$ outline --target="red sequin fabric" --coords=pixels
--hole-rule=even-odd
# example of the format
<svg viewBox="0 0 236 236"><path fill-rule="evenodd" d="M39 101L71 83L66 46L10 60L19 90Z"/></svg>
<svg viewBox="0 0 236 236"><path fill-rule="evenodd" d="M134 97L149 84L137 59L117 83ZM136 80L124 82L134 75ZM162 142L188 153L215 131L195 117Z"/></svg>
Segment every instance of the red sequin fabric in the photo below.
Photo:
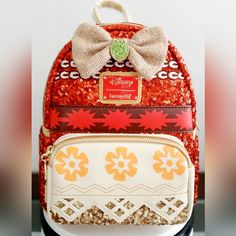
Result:
<svg viewBox="0 0 236 236"><path fill-rule="evenodd" d="M120 71L126 72L135 71L128 61L120 63L110 60L98 74L88 79L82 79L77 70L72 58L71 46L71 42L66 44L58 55L53 65L47 81L44 98L44 127L50 130L50 110L51 106L72 106L76 105L81 106L104 106L99 100L99 82L98 80L100 72L109 71L113 72ZM196 103L190 76L182 57L175 46L169 42L166 60L161 71L151 80L142 80L142 98L140 103L129 106L184 106L188 105L192 106L192 114L193 130L196 126ZM172 132L170 134L179 138L184 144L196 169L195 186L195 202L198 194L199 170L199 161L198 138L191 132ZM103 28L108 31L113 38L131 38L135 33L143 28L143 25L133 24L114 24L103 26ZM67 132L51 132L50 138L44 136L41 131L40 136L40 155L46 151L47 146L52 144L56 139ZM45 199L44 165L40 160L40 200L43 207L45 207ZM106 103L105 106L110 106Z"/></svg>

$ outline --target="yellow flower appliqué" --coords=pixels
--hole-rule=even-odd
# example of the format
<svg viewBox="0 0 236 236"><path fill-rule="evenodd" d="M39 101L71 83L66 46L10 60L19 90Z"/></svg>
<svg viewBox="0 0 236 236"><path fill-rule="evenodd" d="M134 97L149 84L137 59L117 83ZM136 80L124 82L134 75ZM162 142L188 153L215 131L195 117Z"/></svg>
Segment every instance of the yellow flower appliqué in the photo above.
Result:
<svg viewBox="0 0 236 236"><path fill-rule="evenodd" d="M107 153L106 157L106 161L110 163L105 166L105 168L108 174L113 175L113 178L118 181L125 181L127 176L131 177L135 175L137 171L137 169L134 165L137 163L137 159L135 155L131 152L128 153L128 149L125 147L117 147L116 149L116 153L111 152Z"/></svg>
<svg viewBox="0 0 236 236"><path fill-rule="evenodd" d="M60 151L57 153L55 159L60 163L55 165L55 168L58 174L64 175L64 179L68 181L76 181L77 177L78 176L82 177L86 175L88 171L88 169L85 165L88 163L88 159L85 153L81 152L82 153L79 153L79 149L76 147L71 146L71 147L66 148L66 152Z"/></svg>
<svg viewBox="0 0 236 236"><path fill-rule="evenodd" d="M184 164L186 160L183 154L177 149L173 147L169 146L164 146L164 153L160 151L158 151L154 154L153 159L158 162L156 162L153 166L154 170L158 173L162 173L162 178L167 180L171 180L174 178L174 174L181 175L185 172L186 167L182 164Z"/></svg>

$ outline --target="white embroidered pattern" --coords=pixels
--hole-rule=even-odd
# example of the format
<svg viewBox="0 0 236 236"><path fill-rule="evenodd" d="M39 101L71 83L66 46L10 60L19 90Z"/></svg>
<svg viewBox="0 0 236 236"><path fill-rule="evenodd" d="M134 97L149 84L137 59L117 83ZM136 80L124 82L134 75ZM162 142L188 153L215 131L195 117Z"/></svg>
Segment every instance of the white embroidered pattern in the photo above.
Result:
<svg viewBox="0 0 236 236"><path fill-rule="evenodd" d="M74 71L70 71L64 70L59 73L58 71L57 74L55 78L55 80L62 79L70 79L68 78L75 79L80 79L81 77L79 73L76 68L76 66L73 60L70 61L65 59L61 61L61 65L60 65L62 69L66 69L70 68L74 69ZM182 72L171 71L169 72L162 70L157 73L155 77L151 78L152 79L154 78L165 79L169 78L174 80L177 79L184 79ZM118 68L128 67L129 68L133 68L133 66L129 61L121 62L120 62L109 60L105 65L104 67L109 69L110 68L114 66ZM178 69L179 67L177 62L173 60L167 61L167 59L164 63L162 68L164 69L168 67L172 69ZM101 72L99 72L94 75L91 77L95 79L99 79L100 73Z"/></svg>
<svg viewBox="0 0 236 236"><path fill-rule="evenodd" d="M69 222L72 222L87 210L94 206L99 208L117 222L120 223L131 215L142 206L145 205L162 217L170 223L181 213L184 208L188 207L186 199L186 194L175 197L161 196L136 196L134 202L132 197L123 196L111 197L112 196L107 197L105 196L99 197L99 201L93 201L90 196L70 197L66 197L60 196L54 197L54 201L51 206L51 210L61 216Z"/></svg>

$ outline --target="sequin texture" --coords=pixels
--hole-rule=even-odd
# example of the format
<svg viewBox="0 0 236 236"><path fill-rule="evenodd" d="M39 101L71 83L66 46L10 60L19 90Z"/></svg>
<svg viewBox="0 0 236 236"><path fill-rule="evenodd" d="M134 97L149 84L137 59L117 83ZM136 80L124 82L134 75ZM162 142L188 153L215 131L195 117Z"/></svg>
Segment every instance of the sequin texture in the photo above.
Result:
<svg viewBox="0 0 236 236"><path fill-rule="evenodd" d="M44 98L44 126L49 129L50 127L50 105L74 105L97 106L105 106L99 100L99 96L98 79L92 77L88 79L81 79L72 59L71 46L71 42L66 44L58 55L53 65L47 81ZM142 102L131 106L146 106L191 105L193 109L193 128L196 128L196 103L190 76L182 57L175 46L170 41L168 47L168 52L166 56L166 61L158 77L150 81L142 80ZM199 156L198 145L198 138L193 136L193 132L188 133L170 133L170 135L174 135L182 140L196 169L195 182L195 200L197 199L198 191ZM124 24L104 25L104 29L108 31L113 38L131 38L135 33L144 27L140 25ZM135 70L129 65L128 61L118 64L112 59L101 71L122 71L129 72ZM50 138L46 137L40 132L40 155L46 151L47 146L52 144L57 138L66 133L58 132L52 133ZM40 161L40 200L43 207L47 207L44 198L45 193L44 168L42 161Z"/></svg>

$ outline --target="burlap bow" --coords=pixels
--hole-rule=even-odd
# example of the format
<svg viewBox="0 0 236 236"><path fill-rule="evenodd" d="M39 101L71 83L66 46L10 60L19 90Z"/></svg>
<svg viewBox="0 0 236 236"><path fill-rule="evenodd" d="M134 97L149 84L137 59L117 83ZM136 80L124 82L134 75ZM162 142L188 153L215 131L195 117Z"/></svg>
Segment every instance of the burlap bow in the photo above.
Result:
<svg viewBox="0 0 236 236"><path fill-rule="evenodd" d="M111 59L111 53L110 48L112 44L113 40L109 33L99 26L85 23L80 25L73 36L72 43L72 53L73 59L82 78L88 78L101 70L108 60ZM150 28L145 28L135 34L132 38L127 41L129 52L127 59L131 62L137 72L145 78L152 78L162 68L166 55L168 46L168 42L161 27L154 27Z"/></svg>

